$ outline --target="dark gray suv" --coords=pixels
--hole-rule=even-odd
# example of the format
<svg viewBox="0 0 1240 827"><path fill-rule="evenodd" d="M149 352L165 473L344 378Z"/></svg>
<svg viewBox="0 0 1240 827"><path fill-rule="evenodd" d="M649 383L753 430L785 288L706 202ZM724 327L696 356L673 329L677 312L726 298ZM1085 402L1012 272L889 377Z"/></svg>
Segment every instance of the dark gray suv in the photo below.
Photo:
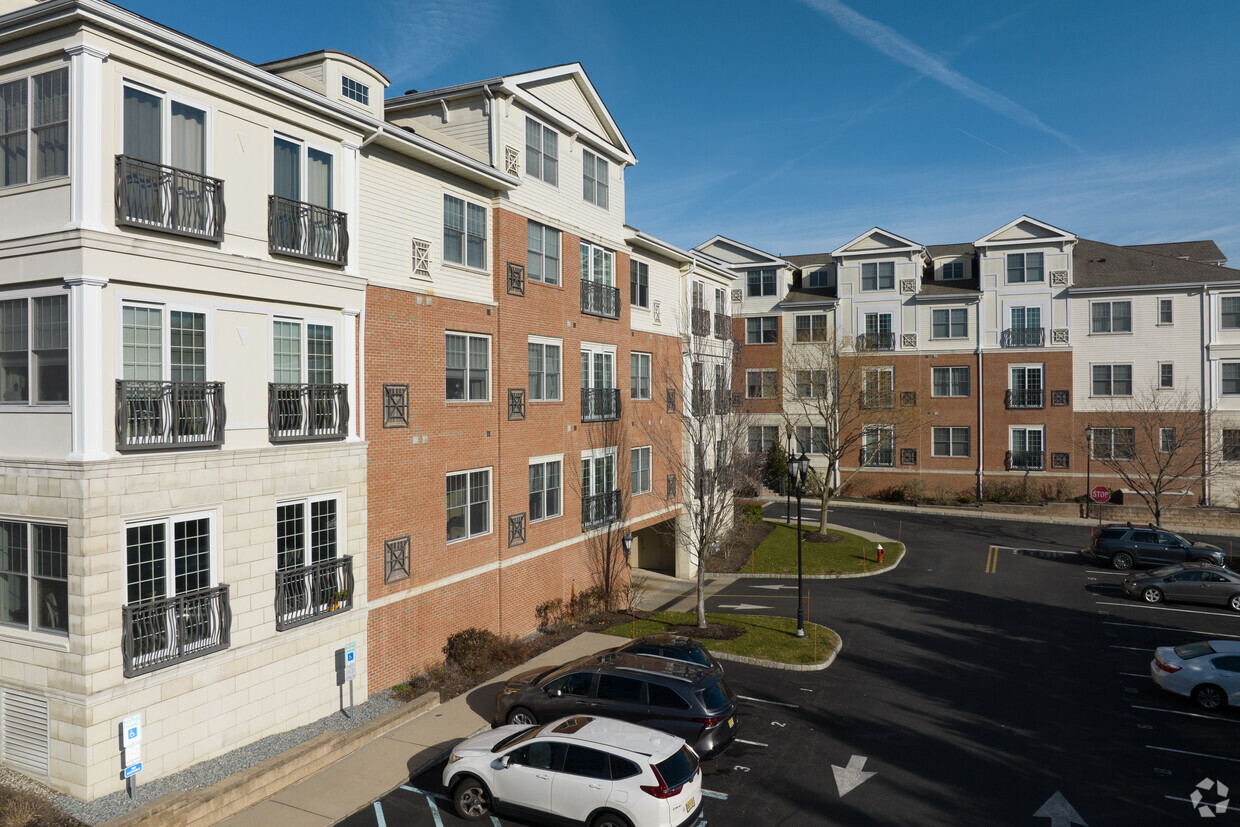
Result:
<svg viewBox="0 0 1240 827"><path fill-rule="evenodd" d="M1093 544L1085 553L1111 565L1115 570L1129 570L1135 565L1140 566L1186 562L1204 562L1226 567L1226 557L1219 547L1204 543L1193 543L1179 535L1160 527L1150 525L1142 527L1127 524L1105 526L1100 531L1096 530Z"/></svg>
<svg viewBox="0 0 1240 827"><path fill-rule="evenodd" d="M715 669L661 657L620 652L605 652L552 668L542 667L521 673L508 680L497 697L494 724L536 724L569 715L587 714L632 722L673 734L685 740L703 759L718 755L734 741L738 728L736 695L724 677Z"/></svg>

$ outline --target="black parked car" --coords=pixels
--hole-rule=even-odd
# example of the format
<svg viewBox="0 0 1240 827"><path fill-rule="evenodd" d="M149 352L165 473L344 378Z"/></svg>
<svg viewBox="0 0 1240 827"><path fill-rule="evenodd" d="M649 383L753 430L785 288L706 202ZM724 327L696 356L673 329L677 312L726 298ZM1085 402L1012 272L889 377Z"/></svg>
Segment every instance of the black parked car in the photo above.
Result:
<svg viewBox="0 0 1240 827"><path fill-rule="evenodd" d="M568 715L585 714L615 718L660 730L682 738L705 759L719 754L734 741L738 728L736 695L720 672L713 669L663 657L616 652L607 652L582 658L559 667L531 669L508 680L497 697L495 724L538 724Z"/></svg>
<svg viewBox="0 0 1240 827"><path fill-rule="evenodd" d="M1093 545L1084 552L1103 562L1108 562L1115 570L1129 570L1135 565L1140 566L1183 562L1188 561L1210 563L1220 566L1226 566L1226 557L1219 547L1204 543L1193 543L1179 535L1157 526L1137 526L1127 525L1109 525L1095 532Z"/></svg>
<svg viewBox="0 0 1240 827"><path fill-rule="evenodd" d="M634 639L612 651L648 655L686 662L715 669L719 672L723 673L723 666L701 643L687 636L662 633L656 633Z"/></svg>

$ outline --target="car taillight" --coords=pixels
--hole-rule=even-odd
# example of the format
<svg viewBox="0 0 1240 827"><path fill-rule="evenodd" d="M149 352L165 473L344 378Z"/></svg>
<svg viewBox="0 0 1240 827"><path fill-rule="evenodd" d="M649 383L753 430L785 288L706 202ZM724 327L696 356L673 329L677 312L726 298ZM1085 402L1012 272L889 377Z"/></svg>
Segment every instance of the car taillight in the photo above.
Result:
<svg viewBox="0 0 1240 827"><path fill-rule="evenodd" d="M1179 671L1183 668L1181 666L1162 662L1163 661L1156 661L1158 668L1163 671L1169 673L1174 673Z"/></svg>
<svg viewBox="0 0 1240 827"><path fill-rule="evenodd" d="M661 784L659 786L645 785L640 786L641 790L654 797L660 799L666 799L678 795L683 787L684 784L669 788Z"/></svg>
<svg viewBox="0 0 1240 827"><path fill-rule="evenodd" d="M692 721L700 723L706 727L714 726L724 720L724 717L720 716L716 717L696 718Z"/></svg>

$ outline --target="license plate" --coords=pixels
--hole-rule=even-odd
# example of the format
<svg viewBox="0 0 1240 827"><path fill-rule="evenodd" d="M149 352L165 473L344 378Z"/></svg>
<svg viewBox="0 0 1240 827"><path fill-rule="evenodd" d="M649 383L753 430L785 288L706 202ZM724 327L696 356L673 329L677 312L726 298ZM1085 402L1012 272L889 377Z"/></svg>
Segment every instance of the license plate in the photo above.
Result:
<svg viewBox="0 0 1240 827"><path fill-rule="evenodd" d="M687 801L686 805L686 813L692 813L694 806L694 800L692 797Z"/></svg>

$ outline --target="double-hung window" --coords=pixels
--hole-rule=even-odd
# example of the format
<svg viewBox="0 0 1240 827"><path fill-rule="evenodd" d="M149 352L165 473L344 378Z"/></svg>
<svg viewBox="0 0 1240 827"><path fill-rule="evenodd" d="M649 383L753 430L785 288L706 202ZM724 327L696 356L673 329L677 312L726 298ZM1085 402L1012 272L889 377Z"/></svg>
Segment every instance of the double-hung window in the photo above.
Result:
<svg viewBox="0 0 1240 827"><path fill-rule="evenodd" d="M1235 395L1240 395L1240 362L1223 362L1221 365L1221 393L1228 396Z"/></svg>
<svg viewBox="0 0 1240 827"><path fill-rule="evenodd" d="M861 291L894 290L894 262L869 262L861 264Z"/></svg>
<svg viewBox="0 0 1240 827"><path fill-rule="evenodd" d="M799 315L795 317L795 341L799 343L825 341L827 337L827 314L813 314L811 315Z"/></svg>
<svg viewBox="0 0 1240 827"><path fill-rule="evenodd" d="M526 174L553 186L558 186L558 132L527 116L526 121L526 159L525 168Z"/></svg>
<svg viewBox="0 0 1240 827"><path fill-rule="evenodd" d="M545 458L532 458L529 464L529 481L530 485L529 506L529 518L531 522L559 516L562 512L562 459L558 457L553 459Z"/></svg>
<svg viewBox="0 0 1240 827"><path fill-rule="evenodd" d="M1173 300L1170 298L1160 298L1158 301L1158 325L1172 325L1174 316L1173 313Z"/></svg>
<svg viewBox="0 0 1240 827"><path fill-rule="evenodd" d="M1176 428L1174 427L1161 427L1159 430L1159 438L1160 452L1165 453L1172 453L1180 447L1178 442Z"/></svg>
<svg viewBox="0 0 1240 827"><path fill-rule="evenodd" d="M528 366L529 400L534 401L557 401L561 399L562 357L562 345L557 341L532 339L528 344Z"/></svg>
<svg viewBox="0 0 1240 827"><path fill-rule="evenodd" d="M797 426L795 431L797 452L815 454L825 454L829 453L828 433L826 427L814 425L815 426Z"/></svg>
<svg viewBox="0 0 1240 827"><path fill-rule="evenodd" d="M67 69L62 68L47 72L0 83L0 188L66 176L68 172L69 112L69 78Z"/></svg>
<svg viewBox="0 0 1240 827"><path fill-rule="evenodd" d="M491 507L491 468L449 473L446 479L447 525L447 542L452 542L490 533Z"/></svg>
<svg viewBox="0 0 1240 827"><path fill-rule="evenodd" d="M970 453L970 429L966 427L933 427L932 432L932 454L937 457L968 457Z"/></svg>
<svg viewBox="0 0 1240 827"><path fill-rule="evenodd" d="M863 464L869 466L890 467L894 465L894 430L892 426L877 425L865 426L864 436Z"/></svg>
<svg viewBox="0 0 1240 827"><path fill-rule="evenodd" d="M560 231L556 229L531 221L527 222L527 272L530 280L557 286L560 282Z"/></svg>
<svg viewBox="0 0 1240 827"><path fill-rule="evenodd" d="M1159 376L1158 389L1173 389L1175 385L1174 374L1174 363L1167 362L1159 364Z"/></svg>
<svg viewBox="0 0 1240 827"><path fill-rule="evenodd" d="M938 367L932 368L932 397L968 397L970 393L970 369L967 365L956 367Z"/></svg>
<svg viewBox="0 0 1240 827"><path fill-rule="evenodd" d="M486 269L487 211L485 207L445 193L443 224L444 228L443 255L445 261L476 269Z"/></svg>
<svg viewBox="0 0 1240 827"><path fill-rule="evenodd" d="M776 271L772 269L750 270L746 277L746 293L747 297L770 296L776 295L777 287Z"/></svg>
<svg viewBox="0 0 1240 827"><path fill-rule="evenodd" d="M1240 461L1240 429L1222 429L1222 453L1224 461L1233 462Z"/></svg>
<svg viewBox="0 0 1240 827"><path fill-rule="evenodd" d="M1135 428L1093 428L1091 437L1092 455L1094 459L1133 459L1135 455Z"/></svg>
<svg viewBox="0 0 1240 827"><path fill-rule="evenodd" d="M893 406L894 390L894 369L890 367L881 367L877 368L865 368L863 372L862 402L864 408L889 408Z"/></svg>
<svg viewBox="0 0 1240 827"><path fill-rule="evenodd" d="M746 370L747 387L746 392L747 398L775 398L778 394L778 371L774 369Z"/></svg>
<svg viewBox="0 0 1240 827"><path fill-rule="evenodd" d="M1117 364L1115 365L1092 365L1092 395L1096 397L1109 396L1132 396L1132 365Z"/></svg>
<svg viewBox="0 0 1240 827"><path fill-rule="evenodd" d="M631 368L630 398L637 400L651 400L651 354L639 352L631 352L630 356Z"/></svg>
<svg viewBox="0 0 1240 827"><path fill-rule="evenodd" d="M1131 301L1109 301L1091 303L1091 333L1126 333L1131 332Z"/></svg>
<svg viewBox="0 0 1240 827"><path fill-rule="evenodd" d="M609 165L608 161L584 148L582 152L583 166L583 196L584 200L604 209L608 209L609 203Z"/></svg>
<svg viewBox="0 0 1240 827"><path fill-rule="evenodd" d="M799 398L822 399L827 397L827 390L828 372L824 370L796 370L796 393Z"/></svg>
<svg viewBox="0 0 1240 827"><path fill-rule="evenodd" d="M1225 296L1220 298L1220 328L1229 330L1240 329L1240 296Z"/></svg>
<svg viewBox="0 0 1240 827"><path fill-rule="evenodd" d="M50 295L0 301L0 404L66 404L69 400L68 350L69 346L68 297L62 293Z"/></svg>
<svg viewBox="0 0 1240 827"><path fill-rule="evenodd" d="M966 338L968 334L968 312L966 308L951 308L947 309L933 309L932 314L932 338L938 339L957 338Z"/></svg>
<svg viewBox="0 0 1240 827"><path fill-rule="evenodd" d="M1019 283L1035 283L1044 281L1044 253L1009 253L1006 257L1006 283L1010 284Z"/></svg>
<svg viewBox="0 0 1240 827"><path fill-rule="evenodd" d="M746 320L746 340L748 344L772 344L777 342L778 332L778 317L754 317Z"/></svg>
<svg viewBox="0 0 1240 827"><path fill-rule="evenodd" d="M747 434L748 449L750 453L767 453L779 439L780 428L776 425L768 425L766 426L749 426Z"/></svg>
<svg viewBox="0 0 1240 827"><path fill-rule="evenodd" d="M630 297L631 307L649 308L649 267L647 263L630 258Z"/></svg>
<svg viewBox="0 0 1240 827"><path fill-rule="evenodd" d="M648 493L652 490L652 446L646 446L631 449L631 494L636 495Z"/></svg>
<svg viewBox="0 0 1240 827"><path fill-rule="evenodd" d="M66 526L32 522L0 520L0 627L11 626L24 630L55 633L64 635L68 634L68 532Z"/></svg>
<svg viewBox="0 0 1240 827"><path fill-rule="evenodd" d="M485 401L489 400L490 337L461 333L446 333L446 400Z"/></svg>

